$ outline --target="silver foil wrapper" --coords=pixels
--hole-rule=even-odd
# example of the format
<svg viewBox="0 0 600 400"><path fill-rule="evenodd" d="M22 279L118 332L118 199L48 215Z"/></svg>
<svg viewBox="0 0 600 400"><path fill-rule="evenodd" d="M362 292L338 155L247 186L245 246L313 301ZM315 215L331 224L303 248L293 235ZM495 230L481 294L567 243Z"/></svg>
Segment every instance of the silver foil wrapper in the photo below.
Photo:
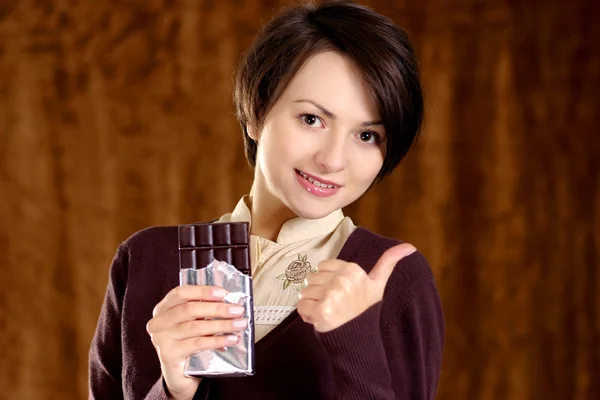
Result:
<svg viewBox="0 0 600 400"><path fill-rule="evenodd" d="M228 347L223 349L201 351L189 357L185 367L185 375L190 376L246 376L254 374L254 324L252 290L252 278L240 272L233 265L215 260L206 267L198 269L180 269L180 285L207 285L221 287L228 291L223 302L243 306L245 310L243 317L248 319L248 324L246 330L242 331L239 343L235 346Z"/></svg>

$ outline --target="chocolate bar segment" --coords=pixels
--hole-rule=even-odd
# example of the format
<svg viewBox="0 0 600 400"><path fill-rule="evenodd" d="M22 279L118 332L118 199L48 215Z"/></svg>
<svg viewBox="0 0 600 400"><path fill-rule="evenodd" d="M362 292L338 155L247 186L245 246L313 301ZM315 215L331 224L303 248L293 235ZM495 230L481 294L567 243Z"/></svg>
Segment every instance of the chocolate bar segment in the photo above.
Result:
<svg viewBox="0 0 600 400"><path fill-rule="evenodd" d="M179 241L180 269L190 268L197 269L206 267L215 259L232 265L244 274L250 275L249 232L249 224L245 222L238 222L228 223L214 222L179 226Z"/></svg>

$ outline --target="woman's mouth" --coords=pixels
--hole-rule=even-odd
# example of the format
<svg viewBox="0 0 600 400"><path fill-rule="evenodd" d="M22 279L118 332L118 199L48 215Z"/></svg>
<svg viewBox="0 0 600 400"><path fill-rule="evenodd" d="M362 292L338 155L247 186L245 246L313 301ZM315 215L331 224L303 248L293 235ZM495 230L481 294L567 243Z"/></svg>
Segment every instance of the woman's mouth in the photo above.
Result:
<svg viewBox="0 0 600 400"><path fill-rule="evenodd" d="M296 175L301 186L310 193L320 197L328 197L334 194L338 191L341 186L337 183L318 178L312 175L310 175L299 170L296 170Z"/></svg>
<svg viewBox="0 0 600 400"><path fill-rule="evenodd" d="M301 171L297 171L300 176L319 187L328 188L335 188L340 187L337 185L323 183L319 181L311 176L308 175Z"/></svg>

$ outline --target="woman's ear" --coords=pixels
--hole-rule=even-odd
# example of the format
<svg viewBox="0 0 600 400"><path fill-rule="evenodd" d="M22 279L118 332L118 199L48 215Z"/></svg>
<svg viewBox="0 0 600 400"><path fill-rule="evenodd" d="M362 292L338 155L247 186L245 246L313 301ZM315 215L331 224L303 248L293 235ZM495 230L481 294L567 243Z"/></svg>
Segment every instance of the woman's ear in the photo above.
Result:
<svg viewBox="0 0 600 400"><path fill-rule="evenodd" d="M256 128L256 126L248 124L246 127L246 132L249 137L255 142L258 143L259 136L258 131Z"/></svg>

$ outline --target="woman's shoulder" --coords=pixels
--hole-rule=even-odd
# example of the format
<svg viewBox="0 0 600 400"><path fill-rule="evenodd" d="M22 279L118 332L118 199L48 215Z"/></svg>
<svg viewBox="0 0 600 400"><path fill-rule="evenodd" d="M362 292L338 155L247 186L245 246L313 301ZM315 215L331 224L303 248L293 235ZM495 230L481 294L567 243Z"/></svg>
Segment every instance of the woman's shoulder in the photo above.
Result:
<svg viewBox="0 0 600 400"><path fill-rule="evenodd" d="M134 286L140 290L149 290L162 296L178 284L179 274L179 225L158 225L144 228L135 232L122 242L117 251L112 268L119 274L129 287Z"/></svg>
<svg viewBox="0 0 600 400"><path fill-rule="evenodd" d="M157 248L168 246L169 247L178 245L178 225L166 226L157 226L159 225L146 227L135 232L125 239L121 245L123 247L129 251Z"/></svg>
<svg viewBox="0 0 600 400"><path fill-rule="evenodd" d="M385 251L394 246L403 243L401 240L384 236L371 231L366 228L359 226L354 231L347 241L340 254L340 258L350 262L356 263L368 272L371 270ZM433 279L433 272L424 254L417 250L417 251L399 261L390 280L393 286L409 287L421 281Z"/></svg>
<svg viewBox="0 0 600 400"><path fill-rule="evenodd" d="M170 258L177 256L179 248L179 227L183 225L190 225L188 224L183 224L179 225L159 225L146 227L135 232L123 241L119 247L119 251L127 253L131 261L151 258L160 260L166 257ZM195 222L191 224L206 223L204 222Z"/></svg>
<svg viewBox="0 0 600 400"><path fill-rule="evenodd" d="M188 223L184 223L177 225L159 225L146 227L135 232L123 241L122 246L129 249L135 249L151 247L153 248L165 246L171 247L178 246L179 227L186 225L205 224L217 221L213 220L211 221L196 222Z"/></svg>
<svg viewBox="0 0 600 400"><path fill-rule="evenodd" d="M383 298L381 313L383 324L388 329L401 315L410 318L423 318L419 316L426 314L430 323L436 325L440 332L444 331L441 301L432 269L426 258L420 251L416 251L398 262L387 283ZM383 253L388 249L403 242L399 240L383 236L360 227L355 230L355 238L349 238L354 249L354 254L349 261L357 263L368 272L377 262Z"/></svg>

